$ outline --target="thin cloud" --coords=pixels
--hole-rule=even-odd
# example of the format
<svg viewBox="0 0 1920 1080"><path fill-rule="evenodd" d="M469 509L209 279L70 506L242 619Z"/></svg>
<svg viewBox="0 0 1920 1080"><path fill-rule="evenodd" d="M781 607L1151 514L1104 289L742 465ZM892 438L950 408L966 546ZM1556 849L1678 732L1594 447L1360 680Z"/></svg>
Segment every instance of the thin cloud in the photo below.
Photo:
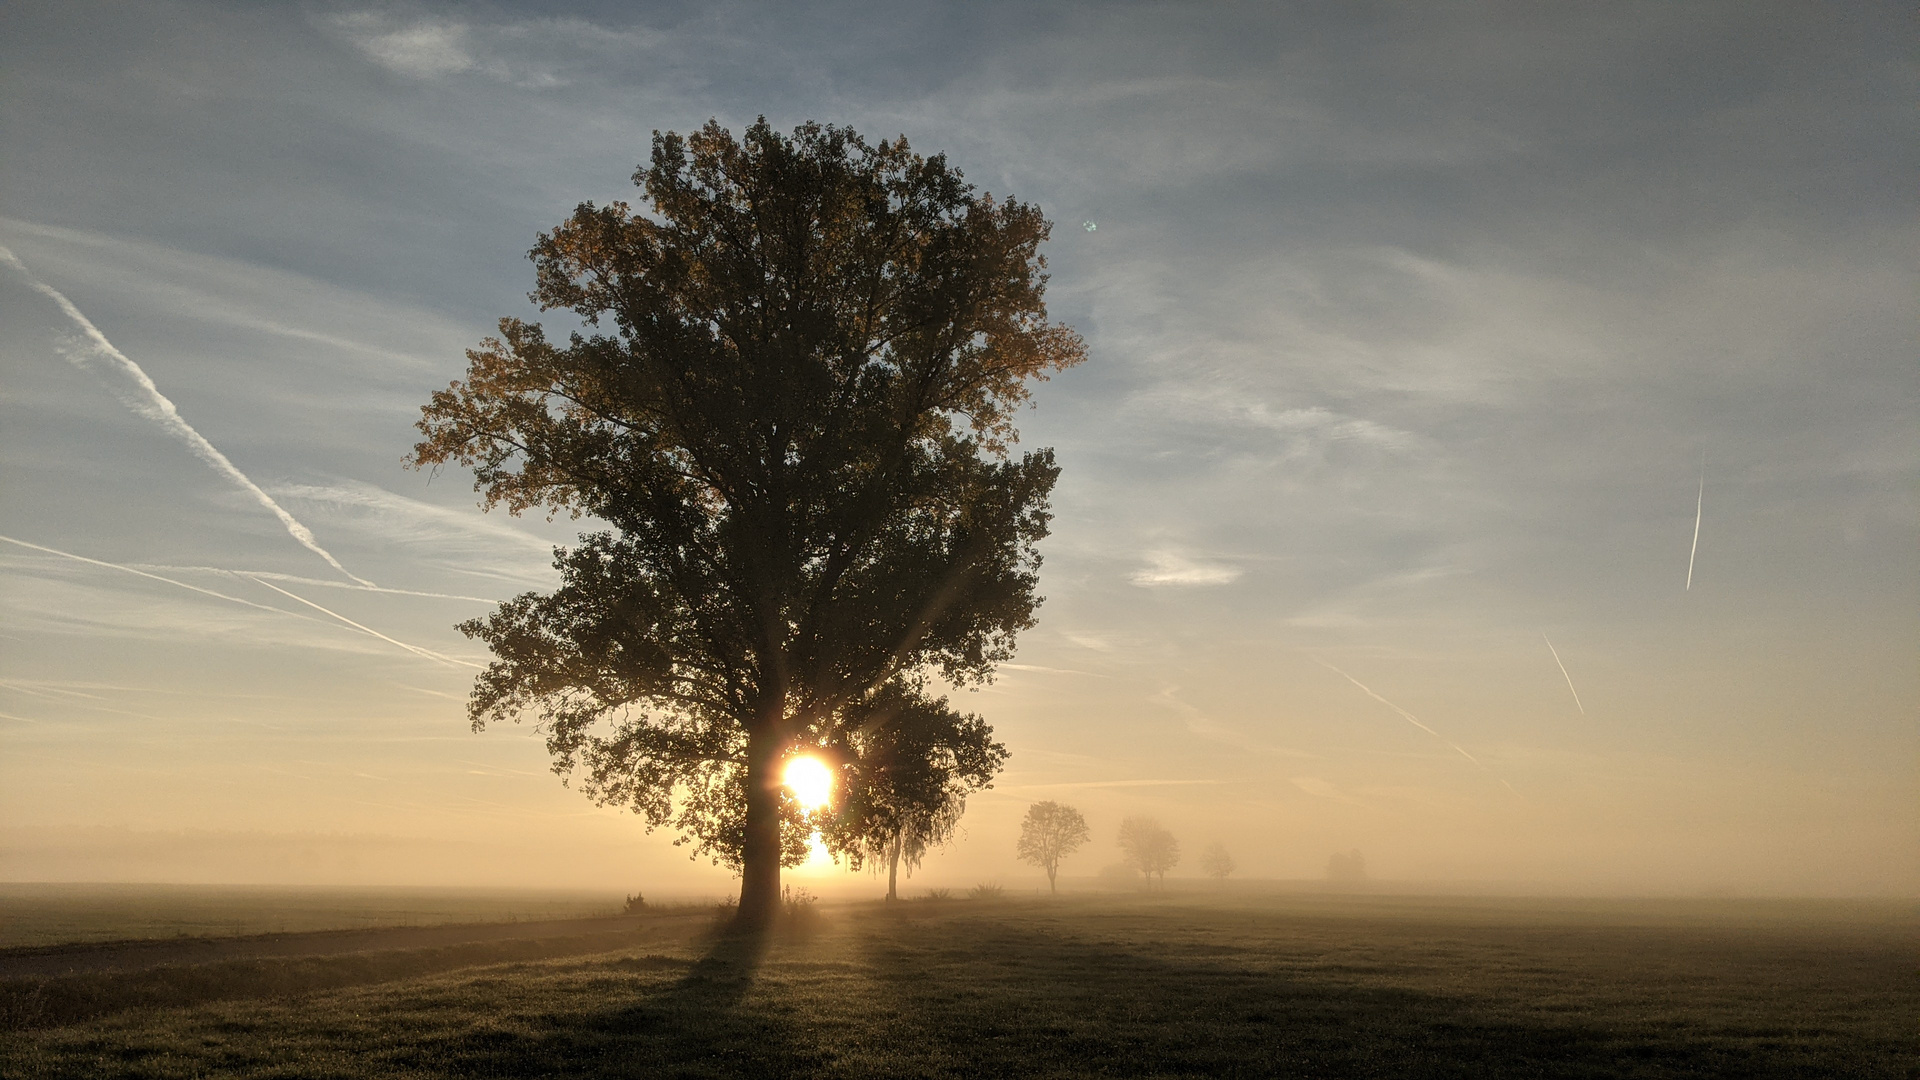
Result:
<svg viewBox="0 0 1920 1080"><path fill-rule="evenodd" d="M1353 796L1327 780L1316 776L1294 776L1287 778L1289 782L1308 795L1370 810L1375 808L1362 800Z"/></svg>
<svg viewBox="0 0 1920 1080"><path fill-rule="evenodd" d="M442 335L459 330L426 311L396 307L373 296L351 292L317 279L262 266L89 231L53 226L0 214L0 229L101 254L86 265L90 280L116 280L148 297L148 302L174 316L313 344L424 369L434 369L438 361L430 348L406 351L314 328L348 326L365 333L370 325L403 326L417 342L424 335ZM307 325L293 325L286 318L303 319Z"/></svg>
<svg viewBox="0 0 1920 1080"><path fill-rule="evenodd" d="M258 603L121 564L103 561L1 535L0 541L82 563L115 570L161 582L204 595L263 611L311 622L321 621L299 613ZM399 641L271 584L255 578L256 583L313 608L352 628L426 658L449 664L477 668L481 665L459 660Z"/></svg>
<svg viewBox="0 0 1920 1080"><path fill-rule="evenodd" d="M1201 709L1177 697L1181 687L1169 685L1146 700L1163 705L1180 715L1184 727L1195 735L1249 752L1269 754L1287 757L1310 758L1318 756L1290 748L1264 745L1248 739L1240 733L1211 720Z"/></svg>
<svg viewBox="0 0 1920 1080"><path fill-rule="evenodd" d="M1543 639L1546 643L1555 661L1567 683L1580 713L1584 716L1584 707L1574 686L1569 673L1551 641L1543 632Z"/></svg>
<svg viewBox="0 0 1920 1080"><path fill-rule="evenodd" d="M18 270L35 290L55 301L67 317L80 327L89 345L63 351L70 363L98 376L96 360L105 359L124 376L133 381L133 387L109 382L109 388L129 409L161 426L219 473L242 488L278 518L291 536L348 578L363 585L373 584L349 572L334 556L319 545L311 530L291 515L180 416L174 404L164 396L143 369L114 346L107 337L62 293L37 279L9 249L0 246L0 259Z"/></svg>
<svg viewBox="0 0 1920 1080"><path fill-rule="evenodd" d="M1219 786L1243 781L1220 779L1169 779L1132 779L1031 784L1002 788L1006 790L1125 788L1179 786Z"/></svg>
<svg viewBox="0 0 1920 1080"><path fill-rule="evenodd" d="M168 584L197 593L260 610L305 619L309 621L318 621L283 609L261 604L125 565L86 557L69 552L0 535L0 541L63 558L105 568L116 570Z"/></svg>
<svg viewBox="0 0 1920 1080"><path fill-rule="evenodd" d="M256 583L317 610L349 626L416 654L442 663L480 669L482 665L455 659L427 649L400 641L363 625L340 614L261 579L253 578Z"/></svg>
<svg viewBox="0 0 1920 1080"><path fill-rule="evenodd" d="M274 491L285 498L308 500L367 511L416 532L426 526L448 535L460 534L512 544L545 557L551 557L551 543L469 508L453 509L415 499L367 483L339 483L335 484L277 484Z"/></svg>
<svg viewBox="0 0 1920 1080"><path fill-rule="evenodd" d="M1408 711L1380 695L1348 673L1319 657L1313 657L1317 662L1340 675L1370 697L1391 709L1412 724L1452 749L1478 767L1491 773L1487 766L1463 748L1424 723ZM1505 780L1495 775L1496 779L1518 797L1518 792Z"/></svg>
<svg viewBox="0 0 1920 1080"><path fill-rule="evenodd" d="M464 24L448 21L422 21L391 29L379 15L367 11L339 17L337 24L361 52L380 65L403 75L426 79L473 70L478 62L467 46L467 30Z"/></svg>
<svg viewBox="0 0 1920 1080"><path fill-rule="evenodd" d="M175 566L163 564L128 564L141 569L176 572L197 572L280 581L292 584L368 593L496 604L500 599L447 593L358 584L268 571L252 570L237 570L205 566Z"/></svg>
<svg viewBox="0 0 1920 1080"><path fill-rule="evenodd" d="M103 700L97 695L34 680L35 686L12 680L0 680L0 688L54 700L64 700L75 697L93 700Z"/></svg>
<svg viewBox="0 0 1920 1080"><path fill-rule="evenodd" d="M1695 565L1702 518L1704 494L1704 476L1705 452L1702 451L1700 477L1696 502L1696 519L1690 551L1685 590L1690 591Z"/></svg>
<svg viewBox="0 0 1920 1080"><path fill-rule="evenodd" d="M461 75L474 75L526 89L547 89L567 83L552 69L577 64L582 55L626 46L629 51L654 42L654 35L604 27L579 19L530 19L478 25L463 20L422 18L402 23L372 10L338 16L327 21L367 58L390 71L409 78L426 81Z"/></svg>
<svg viewBox="0 0 1920 1080"><path fill-rule="evenodd" d="M1038 673L1042 674L1073 675L1101 678L1110 678L1111 676L1074 669L1068 669L1037 665L1002 662L995 666L1002 669Z"/></svg>
<svg viewBox="0 0 1920 1080"><path fill-rule="evenodd" d="M1318 777L1303 776L1299 777L1290 777L1289 781L1306 793L1325 798L1338 798L1343 797L1343 793L1333 784Z"/></svg>
<svg viewBox="0 0 1920 1080"><path fill-rule="evenodd" d="M1228 584L1238 579L1243 571L1237 567L1198 561L1174 552L1163 551L1151 553L1147 557L1150 565L1133 573L1128 579L1135 585L1146 588L1208 586Z"/></svg>

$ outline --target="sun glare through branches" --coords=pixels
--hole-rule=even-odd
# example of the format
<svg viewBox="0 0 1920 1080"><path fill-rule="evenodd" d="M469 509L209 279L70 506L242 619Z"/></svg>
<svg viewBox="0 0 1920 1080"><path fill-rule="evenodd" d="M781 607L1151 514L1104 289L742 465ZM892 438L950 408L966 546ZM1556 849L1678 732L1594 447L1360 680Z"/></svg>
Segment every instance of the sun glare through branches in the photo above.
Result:
<svg viewBox="0 0 1920 1080"><path fill-rule="evenodd" d="M798 803L810 811L824 808L830 804L833 790L833 775L828 766L816 758L801 756L790 760L784 769L783 782Z"/></svg>

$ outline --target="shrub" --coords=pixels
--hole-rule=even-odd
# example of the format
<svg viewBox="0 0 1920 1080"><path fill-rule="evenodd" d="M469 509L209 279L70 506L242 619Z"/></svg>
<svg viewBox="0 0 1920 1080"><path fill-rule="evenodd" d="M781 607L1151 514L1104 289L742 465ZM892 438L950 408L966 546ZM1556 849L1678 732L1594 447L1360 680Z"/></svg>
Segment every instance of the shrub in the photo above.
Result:
<svg viewBox="0 0 1920 1080"><path fill-rule="evenodd" d="M1001 899L1004 895L1005 889L998 884L980 883L968 891L969 898L977 900L994 900Z"/></svg>
<svg viewBox="0 0 1920 1080"><path fill-rule="evenodd" d="M625 899L624 914L632 915L643 913L649 908L642 893L636 892Z"/></svg>
<svg viewBox="0 0 1920 1080"><path fill-rule="evenodd" d="M951 890L946 888L939 888L937 889L928 889L925 900L937 902L951 899Z"/></svg>
<svg viewBox="0 0 1920 1080"><path fill-rule="evenodd" d="M816 907L818 898L807 888L788 885L782 887L782 921L789 932L809 933L816 928L819 917Z"/></svg>

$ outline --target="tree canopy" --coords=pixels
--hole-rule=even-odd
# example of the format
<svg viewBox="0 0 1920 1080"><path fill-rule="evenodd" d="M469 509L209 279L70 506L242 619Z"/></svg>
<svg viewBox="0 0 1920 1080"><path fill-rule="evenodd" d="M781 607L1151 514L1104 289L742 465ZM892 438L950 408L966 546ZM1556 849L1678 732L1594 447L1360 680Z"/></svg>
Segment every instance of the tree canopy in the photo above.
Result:
<svg viewBox="0 0 1920 1080"><path fill-rule="evenodd" d="M903 139L870 145L849 129L807 123L785 137L761 120L737 139L713 121L691 136L655 133L650 162L634 173L647 209L585 203L533 247L536 304L580 320L561 344L538 324L511 318L469 355L468 372L424 406L413 464L469 466L485 506L592 517L610 526L555 554L562 584L552 593L527 593L460 627L495 653L468 702L473 725L537 716L559 771L602 802L626 806L743 874L741 916L763 918L777 904L779 867L802 857L806 825L777 784L780 759L805 748L846 747L881 695L924 702L928 672L961 686L985 681L1035 619L1038 554L1057 468L1049 450L1013 455L1013 418L1031 383L1084 358L1079 338L1046 318L1042 244L1050 226L1036 207L978 192L939 156L920 158Z"/></svg>
<svg viewBox="0 0 1920 1080"><path fill-rule="evenodd" d="M898 871L916 869L928 850L952 838L970 793L989 786L1007 757L1006 749L991 738L991 728L976 715L956 713L947 703L890 683L868 703L865 718L846 726L844 799L822 823L822 837L832 851L846 855L855 870L868 862L888 873L888 900L897 899Z"/></svg>

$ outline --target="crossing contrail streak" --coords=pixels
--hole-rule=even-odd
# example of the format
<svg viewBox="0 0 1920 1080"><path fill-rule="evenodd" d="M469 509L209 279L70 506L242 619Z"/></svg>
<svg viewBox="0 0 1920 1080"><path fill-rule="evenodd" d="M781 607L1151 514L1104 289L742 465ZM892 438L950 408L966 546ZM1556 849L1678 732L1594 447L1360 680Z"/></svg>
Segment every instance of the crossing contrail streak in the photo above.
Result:
<svg viewBox="0 0 1920 1080"><path fill-rule="evenodd" d="M1689 565L1686 583L1686 591L1690 591L1696 556L1702 516L1704 489L1704 473L1705 451L1702 452L1699 487L1697 492L1696 513L1696 520L1689 560Z"/></svg>
<svg viewBox="0 0 1920 1080"><path fill-rule="evenodd" d="M1370 697L1386 706L1417 727L1431 735L1478 767L1490 774L1518 798L1520 793L1503 778L1494 773L1482 762L1464 749L1421 721L1411 713L1380 695L1348 673L1316 655L1315 660L1344 678Z"/></svg>
<svg viewBox="0 0 1920 1080"><path fill-rule="evenodd" d="M473 596L349 583L260 570L236 570L207 566L182 566L151 564L138 564L147 569L221 574L227 576L239 575L251 578L261 578L290 583L350 591L495 604L499 599Z"/></svg>
<svg viewBox="0 0 1920 1080"><path fill-rule="evenodd" d="M347 625L423 657L447 664L463 666L479 669L483 666L455 659L436 652L400 641L367 627L344 616L259 578L247 575L252 581L334 618Z"/></svg>
<svg viewBox="0 0 1920 1080"><path fill-rule="evenodd" d="M1543 632L1543 638L1546 642L1569 687L1571 693L1581 714L1584 715L1584 710L1570 676L1550 640Z"/></svg>
<svg viewBox="0 0 1920 1080"><path fill-rule="evenodd" d="M304 619L308 618L285 610L261 604L120 564L103 561L1 535L0 541L41 552L92 565L116 570L162 582L195 592L260 610Z"/></svg>
<svg viewBox="0 0 1920 1080"><path fill-rule="evenodd" d="M252 495L265 508L274 514L297 542L308 548L345 576L363 585L372 585L349 571L317 542L312 532L283 508L180 416L176 407L138 365L119 350L64 294L35 278L25 265L8 249L0 245L0 260L18 269L36 291L52 299L72 322L79 326L90 343L84 359L67 352L68 360L84 370L92 369L94 357L103 357L138 388L130 391L110 384L110 388L130 410L152 421L186 444L190 450L216 471Z"/></svg>
<svg viewBox="0 0 1920 1080"><path fill-rule="evenodd" d="M165 583L194 592L270 613L325 625L322 621L293 611L262 604L121 564L103 561L1 535L0 540L28 549L103 568L111 569ZM449 657L398 641L257 578L248 578L326 614L353 628L424 657L451 664L477 668L481 666Z"/></svg>

